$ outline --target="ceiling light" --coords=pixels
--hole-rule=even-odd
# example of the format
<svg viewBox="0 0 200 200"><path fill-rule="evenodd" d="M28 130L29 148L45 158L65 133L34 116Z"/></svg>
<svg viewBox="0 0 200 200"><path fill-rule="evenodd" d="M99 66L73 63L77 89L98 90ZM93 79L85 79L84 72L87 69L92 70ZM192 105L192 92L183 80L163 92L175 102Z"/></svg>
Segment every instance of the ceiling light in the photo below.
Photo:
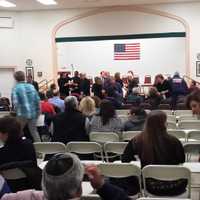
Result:
<svg viewBox="0 0 200 200"><path fill-rule="evenodd" d="M47 5L56 5L58 3L54 0L36 0L42 4Z"/></svg>
<svg viewBox="0 0 200 200"><path fill-rule="evenodd" d="M16 5L15 4L5 0L0 0L0 6L3 7L16 7Z"/></svg>

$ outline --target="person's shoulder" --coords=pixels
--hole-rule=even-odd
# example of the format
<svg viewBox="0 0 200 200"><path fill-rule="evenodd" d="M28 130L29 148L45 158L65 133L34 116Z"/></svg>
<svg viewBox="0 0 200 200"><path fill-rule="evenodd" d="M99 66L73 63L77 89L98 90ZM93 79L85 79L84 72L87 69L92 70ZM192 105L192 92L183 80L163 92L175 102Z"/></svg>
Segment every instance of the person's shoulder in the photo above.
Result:
<svg viewBox="0 0 200 200"><path fill-rule="evenodd" d="M27 139L21 139L21 144L25 146L33 146L33 142L32 144L31 140Z"/></svg>
<svg viewBox="0 0 200 200"><path fill-rule="evenodd" d="M167 134L167 137L166 137L169 143L173 144L171 145L181 144L180 140L174 136L169 134Z"/></svg>
<svg viewBox="0 0 200 200"><path fill-rule="evenodd" d="M31 199L38 200L42 200L44 199L44 195L42 191L30 190L23 190L25 191L20 191L16 193L5 194L1 199L2 200L33 200Z"/></svg>

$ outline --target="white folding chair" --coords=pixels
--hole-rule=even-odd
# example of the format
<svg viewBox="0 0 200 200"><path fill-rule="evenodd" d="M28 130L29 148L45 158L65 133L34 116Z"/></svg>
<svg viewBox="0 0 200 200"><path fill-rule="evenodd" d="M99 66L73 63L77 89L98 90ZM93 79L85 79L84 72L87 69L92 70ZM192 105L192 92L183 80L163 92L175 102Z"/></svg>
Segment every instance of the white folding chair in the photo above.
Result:
<svg viewBox="0 0 200 200"><path fill-rule="evenodd" d="M164 181L173 181L181 179L187 179L187 191L183 194L176 196L172 196L175 197L180 197L181 195L182 199L184 194L184 198L190 198L191 196L191 171L187 168L182 166L168 165L148 165L142 169L143 182L144 186L144 194L147 198L147 196L154 197L159 197L156 195L154 195L149 192L147 187L147 183L146 179L149 178L151 178Z"/></svg>
<svg viewBox="0 0 200 200"><path fill-rule="evenodd" d="M123 131L122 137L123 141L130 141L132 138L141 133L141 131L125 131L124 133Z"/></svg>
<svg viewBox="0 0 200 200"><path fill-rule="evenodd" d="M106 158L106 161L109 162L109 158L113 158L118 157L122 155L128 143L126 142L107 142L109 143L105 143L104 146L104 150ZM116 155L109 155L109 153L112 153Z"/></svg>
<svg viewBox="0 0 200 200"><path fill-rule="evenodd" d="M116 110L116 114L119 115L128 115L129 109L119 109L121 110Z"/></svg>
<svg viewBox="0 0 200 200"><path fill-rule="evenodd" d="M194 131L189 131L187 135L187 141L190 142L200 141L200 130L192 130Z"/></svg>
<svg viewBox="0 0 200 200"><path fill-rule="evenodd" d="M38 117L36 126L39 127L43 127L45 124L45 115L44 114L40 114L42 115L38 115L40 116Z"/></svg>
<svg viewBox="0 0 200 200"><path fill-rule="evenodd" d="M128 115L119 115L117 116L121 119L122 123L125 123L128 119Z"/></svg>
<svg viewBox="0 0 200 200"><path fill-rule="evenodd" d="M101 160L104 161L103 154L102 146L99 144L95 142L69 142L66 146L66 152L68 152L80 154L91 154L100 153Z"/></svg>
<svg viewBox="0 0 200 200"><path fill-rule="evenodd" d="M100 170L101 174L107 177L114 178L123 178L127 177L134 176L138 178L139 186L140 186L140 190L138 194L137 193L138 197L140 195L142 190L141 189L141 169L137 166L133 164L127 163L101 163L103 164L99 164L98 167Z"/></svg>
<svg viewBox="0 0 200 200"><path fill-rule="evenodd" d="M2 117L10 115L10 112L8 111L0 111L0 118L2 118Z"/></svg>
<svg viewBox="0 0 200 200"><path fill-rule="evenodd" d="M176 123L176 116L174 115L167 115L167 121L170 121Z"/></svg>
<svg viewBox="0 0 200 200"><path fill-rule="evenodd" d="M187 136L186 138L186 134L184 130L168 130L168 134L172 135L177 138L182 142L186 142Z"/></svg>
<svg viewBox="0 0 200 200"><path fill-rule="evenodd" d="M184 120L186 121L180 121L178 127L181 129L189 129L200 130L200 121L196 120L186 120L188 121Z"/></svg>
<svg viewBox="0 0 200 200"><path fill-rule="evenodd" d="M172 121L167 121L167 129L177 129L177 127L176 122Z"/></svg>
<svg viewBox="0 0 200 200"><path fill-rule="evenodd" d="M119 138L118 134L111 132L91 132L89 135L90 141L95 142L102 144L106 143L107 142L119 142Z"/></svg>
<svg viewBox="0 0 200 200"><path fill-rule="evenodd" d="M49 154L64 153L66 152L66 149L65 144L58 142L37 142L33 144L35 145L34 146L37 153L41 153L43 156L44 158L45 154Z"/></svg>
<svg viewBox="0 0 200 200"><path fill-rule="evenodd" d="M191 115L192 114L192 110L176 110L175 113L176 116L187 115Z"/></svg>
<svg viewBox="0 0 200 200"><path fill-rule="evenodd" d="M186 143L183 145L186 156L186 162L190 162L195 160L195 158L197 158L196 161L198 161L200 153L200 141L196 142L190 142Z"/></svg>
<svg viewBox="0 0 200 200"><path fill-rule="evenodd" d="M189 114L191 115L187 114L189 115L180 115L179 118L179 122L183 121L194 120L199 120L197 116L195 115Z"/></svg>

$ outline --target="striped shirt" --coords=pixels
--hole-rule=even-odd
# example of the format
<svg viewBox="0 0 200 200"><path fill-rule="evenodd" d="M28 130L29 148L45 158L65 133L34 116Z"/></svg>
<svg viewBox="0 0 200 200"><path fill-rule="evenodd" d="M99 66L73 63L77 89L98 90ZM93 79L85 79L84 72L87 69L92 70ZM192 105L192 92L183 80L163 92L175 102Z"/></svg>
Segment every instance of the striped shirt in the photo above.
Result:
<svg viewBox="0 0 200 200"><path fill-rule="evenodd" d="M38 95L38 93L35 89L33 85L24 82L20 82L16 84L12 91L12 102L17 115L18 116L23 117L29 119L35 119L39 116L40 110L40 99Z"/></svg>

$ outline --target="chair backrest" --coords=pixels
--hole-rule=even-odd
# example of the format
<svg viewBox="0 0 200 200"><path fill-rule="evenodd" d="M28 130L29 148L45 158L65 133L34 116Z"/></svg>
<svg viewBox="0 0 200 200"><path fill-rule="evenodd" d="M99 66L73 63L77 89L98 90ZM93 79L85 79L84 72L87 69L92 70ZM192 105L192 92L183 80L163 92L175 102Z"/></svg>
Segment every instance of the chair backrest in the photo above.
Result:
<svg viewBox="0 0 200 200"><path fill-rule="evenodd" d="M183 121L187 120L185 121L190 120L198 120L198 117L195 115L189 114L187 115L180 115L179 118L179 122Z"/></svg>
<svg viewBox="0 0 200 200"><path fill-rule="evenodd" d="M141 131L125 131L127 132L123 132L122 137L124 142L125 141L130 141L132 138L141 133Z"/></svg>
<svg viewBox="0 0 200 200"><path fill-rule="evenodd" d="M186 120L188 121L185 120L178 123L180 124L178 125L180 129L192 129L196 130L200 129L200 121L196 120Z"/></svg>
<svg viewBox="0 0 200 200"><path fill-rule="evenodd" d="M45 125L45 116L46 115L42 114L40 115L39 116L37 122L36 126L37 124L37 127L41 127Z"/></svg>
<svg viewBox="0 0 200 200"><path fill-rule="evenodd" d="M12 168L14 169L9 169L0 171L0 173L5 179L10 180L16 180L18 179L25 178L27 177L25 173L19 168Z"/></svg>
<svg viewBox="0 0 200 200"><path fill-rule="evenodd" d="M167 129L177 129L177 127L176 122L172 121L167 121Z"/></svg>
<svg viewBox="0 0 200 200"><path fill-rule="evenodd" d="M187 139L185 131L181 130L168 130L168 132L169 134L174 136L182 141L182 142L186 142Z"/></svg>
<svg viewBox="0 0 200 200"><path fill-rule="evenodd" d="M192 111L190 110L176 110L175 112L176 116L187 115L191 115L192 113Z"/></svg>
<svg viewBox="0 0 200 200"><path fill-rule="evenodd" d="M107 142L119 142L119 138L118 134L111 132L92 132L89 134L90 140L90 141L97 142L103 144Z"/></svg>
<svg viewBox="0 0 200 200"><path fill-rule="evenodd" d="M168 115L172 115L173 114L172 110L168 110L163 109L159 110L167 114Z"/></svg>
<svg viewBox="0 0 200 200"><path fill-rule="evenodd" d="M172 115L167 115L167 121L175 122L176 124L176 116L171 114Z"/></svg>
<svg viewBox="0 0 200 200"><path fill-rule="evenodd" d="M6 111L0 111L0 118L4 117L5 116L10 115L10 112Z"/></svg>
<svg viewBox="0 0 200 200"><path fill-rule="evenodd" d="M185 167L181 166L169 165L148 165L142 169L143 180L144 186L144 192L145 196L148 196L149 191L147 191L147 187L146 180L148 178L153 178L159 180L168 181L172 181L180 179L187 179L188 183L187 199L191 197L191 173L189 169Z"/></svg>
<svg viewBox="0 0 200 200"><path fill-rule="evenodd" d="M196 141L200 141L200 130L196 130L192 131L189 131L187 135L187 140L188 142L193 141L191 142Z"/></svg>
<svg viewBox="0 0 200 200"><path fill-rule="evenodd" d="M198 142L189 142L184 144L183 147L184 145L184 149L186 156L186 161L189 162L191 161L191 157L192 155L196 155L197 157L198 158L199 158L200 148L200 141Z"/></svg>
<svg viewBox="0 0 200 200"><path fill-rule="evenodd" d="M66 149L65 144L58 142L38 142L34 143L34 145L36 152L44 154L50 154L61 153L65 153L66 151Z"/></svg>
<svg viewBox="0 0 200 200"><path fill-rule="evenodd" d="M66 146L66 152L68 152L80 154L90 154L99 153L101 154L101 158L103 162L103 153L102 146L99 144L95 142L69 142Z"/></svg>
<svg viewBox="0 0 200 200"><path fill-rule="evenodd" d="M122 123L126 122L128 119L128 115L119 115L117 116L121 119Z"/></svg>
<svg viewBox="0 0 200 200"><path fill-rule="evenodd" d="M151 75L145 75L144 80L144 84L151 84Z"/></svg>
<svg viewBox="0 0 200 200"><path fill-rule="evenodd" d="M113 153L117 155L114 157L122 155L128 143L126 142L107 142L109 143L105 143L104 146L104 150L106 158L106 161L109 162L109 158L112 157L114 156L109 156L109 153Z"/></svg>
<svg viewBox="0 0 200 200"><path fill-rule="evenodd" d="M158 107L158 109L163 110L170 110L171 108L172 107L168 104L160 104Z"/></svg>
<svg viewBox="0 0 200 200"><path fill-rule="evenodd" d="M99 164L98 167L100 170L101 174L107 177L114 178L121 178L133 176L137 177L139 182L140 188L140 194L141 192L141 169L137 166L133 164L127 163L101 163L103 164Z"/></svg>
<svg viewBox="0 0 200 200"><path fill-rule="evenodd" d="M130 109L119 109L121 110L116 110L116 114L119 115L126 115L127 117L129 110Z"/></svg>

